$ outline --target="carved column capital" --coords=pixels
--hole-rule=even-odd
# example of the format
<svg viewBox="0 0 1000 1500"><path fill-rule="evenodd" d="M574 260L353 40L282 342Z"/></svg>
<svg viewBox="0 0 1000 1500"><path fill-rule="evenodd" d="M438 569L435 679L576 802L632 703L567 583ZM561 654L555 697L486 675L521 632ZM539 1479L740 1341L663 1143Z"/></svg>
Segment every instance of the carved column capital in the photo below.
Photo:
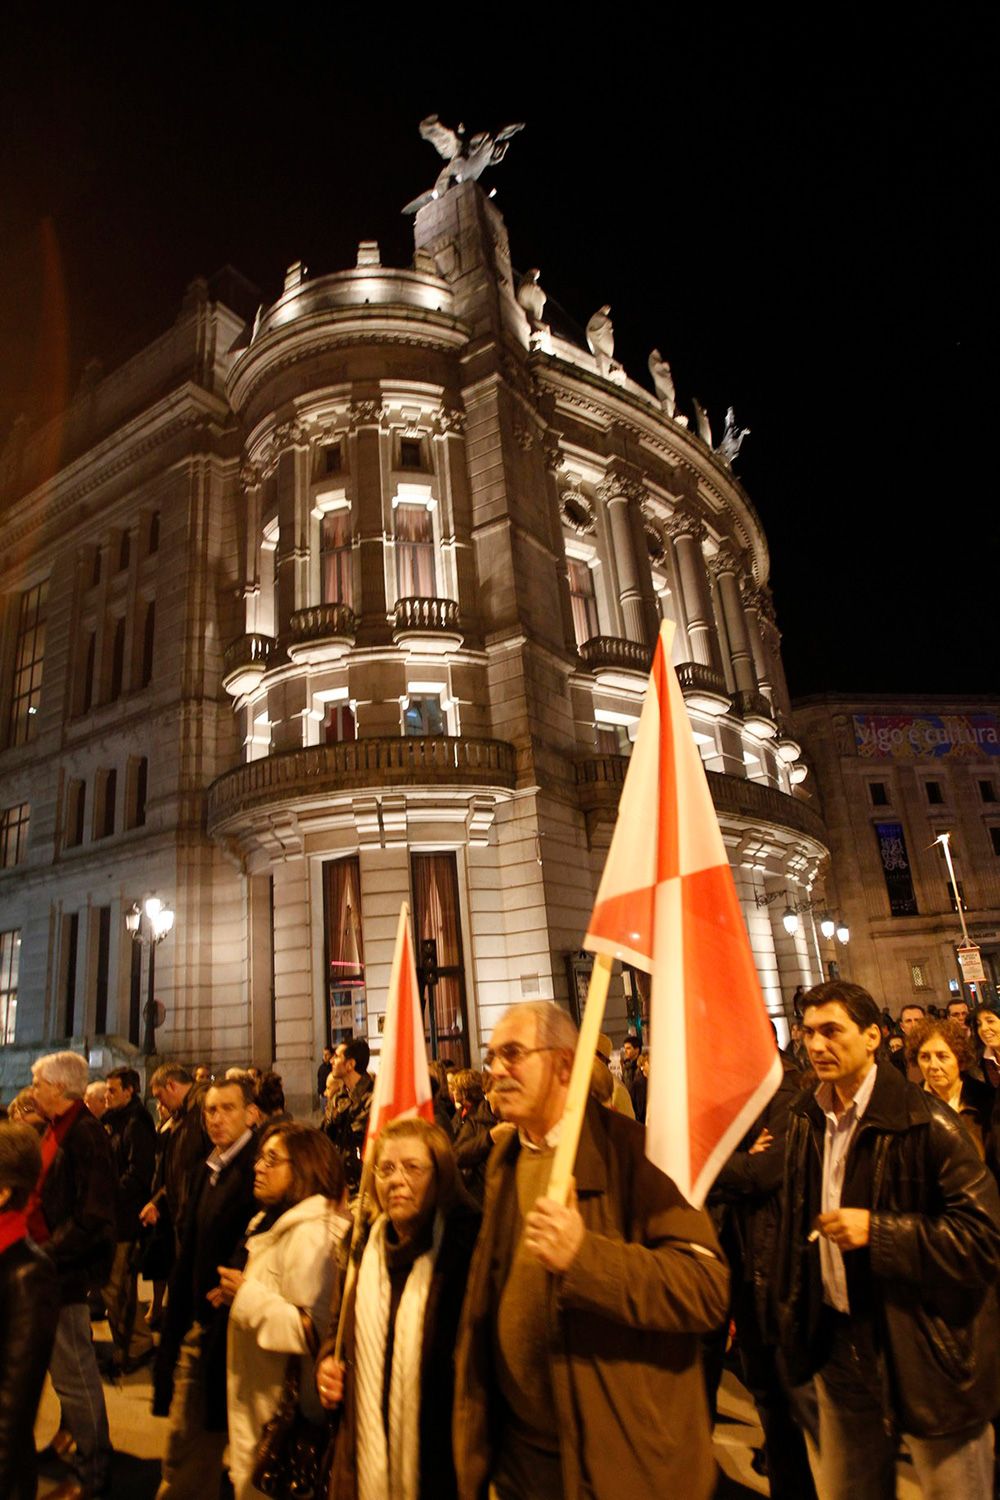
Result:
<svg viewBox="0 0 1000 1500"><path fill-rule="evenodd" d="M731 574L738 577L742 570L742 560L740 555L728 542L724 542L709 563L710 569L717 578L727 574Z"/></svg>
<svg viewBox="0 0 1000 1500"><path fill-rule="evenodd" d="M272 444L276 455L291 448L304 447L309 445L311 438L310 430L305 423L296 419L275 426L272 436Z"/></svg>
<svg viewBox="0 0 1000 1500"><path fill-rule="evenodd" d="M262 484L265 477L264 466L259 462L248 460L244 460L240 468L240 481L242 488L246 491L257 488Z"/></svg>
<svg viewBox="0 0 1000 1500"><path fill-rule="evenodd" d="M388 416L387 409L380 400L357 400L350 403L348 410L349 431L354 432L360 427L373 426L381 427L386 421Z"/></svg>
<svg viewBox="0 0 1000 1500"><path fill-rule="evenodd" d="M461 436L465 431L465 413L457 408L442 407L435 419L435 428L437 433L444 436L453 434Z"/></svg>
<svg viewBox="0 0 1000 1500"><path fill-rule="evenodd" d="M673 542L685 537L699 544L705 539L706 531L704 526L700 519L680 511L675 511L667 520L664 525L664 530Z"/></svg>

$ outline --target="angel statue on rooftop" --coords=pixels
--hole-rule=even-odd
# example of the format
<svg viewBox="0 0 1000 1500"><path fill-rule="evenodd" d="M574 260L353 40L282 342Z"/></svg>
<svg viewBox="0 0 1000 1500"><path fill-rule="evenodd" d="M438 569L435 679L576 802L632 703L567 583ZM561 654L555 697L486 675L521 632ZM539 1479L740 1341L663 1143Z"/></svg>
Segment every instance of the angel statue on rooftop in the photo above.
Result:
<svg viewBox="0 0 1000 1500"><path fill-rule="evenodd" d="M442 124L437 115L431 115L421 121L419 129L421 136L433 144L446 162L432 189L420 195L404 208L404 213L414 213L431 201L440 197L454 184L477 180L485 169L500 162L505 156L510 139L525 127L523 122L506 125L493 136L488 132L478 132L468 137L464 124L460 123L455 130Z"/></svg>

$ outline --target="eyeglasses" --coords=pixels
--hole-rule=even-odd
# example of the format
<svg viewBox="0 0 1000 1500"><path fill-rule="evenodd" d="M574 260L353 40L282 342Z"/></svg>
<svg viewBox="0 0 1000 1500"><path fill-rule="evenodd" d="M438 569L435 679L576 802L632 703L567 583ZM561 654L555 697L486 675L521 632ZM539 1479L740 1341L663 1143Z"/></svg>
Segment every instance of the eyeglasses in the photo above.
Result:
<svg viewBox="0 0 1000 1500"><path fill-rule="evenodd" d="M517 1042L508 1042L500 1045L494 1049L489 1049L484 1056L483 1062L485 1070L492 1070L494 1062L498 1059L509 1069L519 1067L525 1058L538 1053L557 1050L561 1050L551 1046L528 1048Z"/></svg>
<svg viewBox="0 0 1000 1500"><path fill-rule="evenodd" d="M281 1164L289 1164L290 1158L286 1155L278 1155L272 1152L266 1152L260 1154L257 1158L257 1165L261 1165L270 1170Z"/></svg>
<svg viewBox="0 0 1000 1500"><path fill-rule="evenodd" d="M382 1181L387 1181L398 1171L407 1182L420 1178L432 1169L431 1164L414 1161L395 1162L391 1160L382 1160L375 1168L375 1175Z"/></svg>

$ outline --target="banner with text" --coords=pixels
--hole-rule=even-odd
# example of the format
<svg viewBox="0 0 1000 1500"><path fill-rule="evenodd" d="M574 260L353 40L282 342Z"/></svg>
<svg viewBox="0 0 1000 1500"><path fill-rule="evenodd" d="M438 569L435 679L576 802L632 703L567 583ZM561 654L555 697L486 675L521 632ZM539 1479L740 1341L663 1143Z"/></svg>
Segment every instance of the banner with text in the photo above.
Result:
<svg viewBox="0 0 1000 1500"><path fill-rule="evenodd" d="M1000 722L994 713L974 714L876 715L853 715L856 748L859 756L874 759L911 760L929 758L977 759L1000 756Z"/></svg>

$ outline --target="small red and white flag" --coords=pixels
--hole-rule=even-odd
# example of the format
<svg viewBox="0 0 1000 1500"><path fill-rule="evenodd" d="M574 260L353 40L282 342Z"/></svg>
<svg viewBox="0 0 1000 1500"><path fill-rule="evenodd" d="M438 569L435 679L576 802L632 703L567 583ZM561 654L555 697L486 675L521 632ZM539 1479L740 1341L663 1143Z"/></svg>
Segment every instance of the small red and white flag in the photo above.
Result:
<svg viewBox="0 0 1000 1500"><path fill-rule="evenodd" d="M646 1153L692 1204L699 1208L722 1165L780 1084L782 1070L708 784L669 652L674 627L664 622L658 639L639 727L619 805L618 819L584 945L593 951L622 959L651 975L651 1033Z"/></svg>
<svg viewBox="0 0 1000 1500"><path fill-rule="evenodd" d="M408 904L402 903L389 981L380 1063L373 1090L366 1144L366 1155L385 1124L398 1117L419 1115L433 1123L434 1112L409 916Z"/></svg>

